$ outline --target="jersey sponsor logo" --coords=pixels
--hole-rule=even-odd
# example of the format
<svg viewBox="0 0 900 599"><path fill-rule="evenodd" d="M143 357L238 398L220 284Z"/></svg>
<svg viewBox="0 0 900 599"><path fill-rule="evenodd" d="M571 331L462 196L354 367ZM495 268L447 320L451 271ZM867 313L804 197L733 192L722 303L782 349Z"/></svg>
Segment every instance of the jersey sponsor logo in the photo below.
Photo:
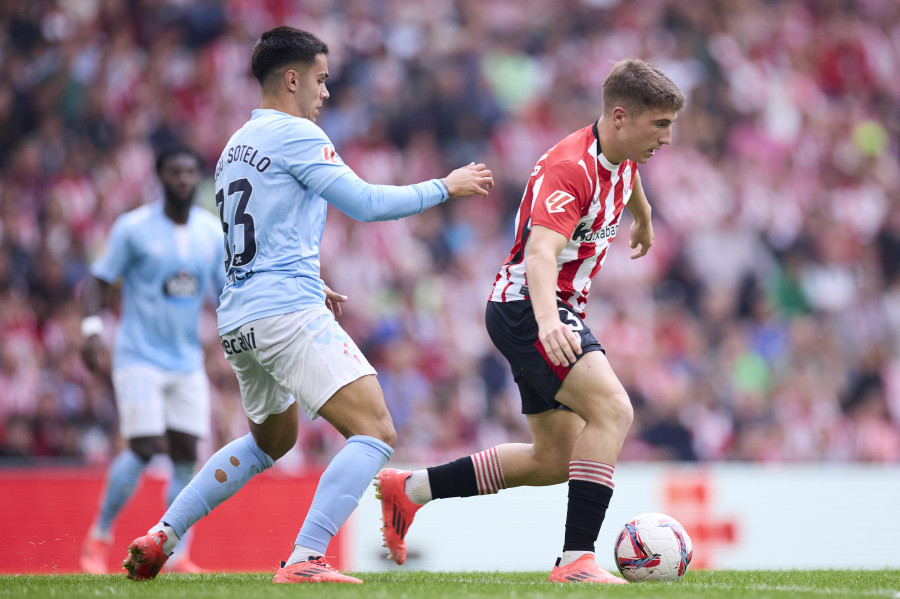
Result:
<svg viewBox="0 0 900 599"><path fill-rule="evenodd" d="M252 277L256 272L252 270L245 271L231 270L226 275L226 285L233 285L248 279Z"/></svg>
<svg viewBox="0 0 900 599"><path fill-rule="evenodd" d="M340 160L333 146L331 145L327 145L322 148L323 156L325 161L334 164L339 164Z"/></svg>
<svg viewBox="0 0 900 599"><path fill-rule="evenodd" d="M169 277L164 281L163 288L164 295L170 298L177 299L184 299L194 297L198 295L200 287L200 283L197 277L186 271L182 271Z"/></svg>
<svg viewBox="0 0 900 599"><path fill-rule="evenodd" d="M596 231L592 231L590 227L585 222L579 222L578 226L572 236L572 240L583 243L590 243L605 239L611 239L617 235L618 223L616 223L603 227Z"/></svg>
<svg viewBox="0 0 900 599"><path fill-rule="evenodd" d="M560 213L564 212L564 206L575 200L574 196L560 190L559 189L546 198L546 203L549 213Z"/></svg>
<svg viewBox="0 0 900 599"><path fill-rule="evenodd" d="M254 327L251 327L248 333L240 333L237 335L220 338L224 350L226 355L230 355L242 353L251 349L256 349L257 345Z"/></svg>

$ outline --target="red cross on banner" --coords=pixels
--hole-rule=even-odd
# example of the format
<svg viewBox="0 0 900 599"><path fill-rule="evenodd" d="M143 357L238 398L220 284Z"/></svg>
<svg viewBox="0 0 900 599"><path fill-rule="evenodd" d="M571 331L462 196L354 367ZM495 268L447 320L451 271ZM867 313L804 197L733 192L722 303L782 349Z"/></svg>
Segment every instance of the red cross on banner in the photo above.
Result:
<svg viewBox="0 0 900 599"><path fill-rule="evenodd" d="M739 524L734 516L720 516L715 513L714 478L707 472L699 472L693 473L679 470L668 473L663 477L662 490L663 511L679 521L684 527L693 542L693 558L691 567L698 569L716 569L715 556L722 548L736 545L739 535Z"/></svg>

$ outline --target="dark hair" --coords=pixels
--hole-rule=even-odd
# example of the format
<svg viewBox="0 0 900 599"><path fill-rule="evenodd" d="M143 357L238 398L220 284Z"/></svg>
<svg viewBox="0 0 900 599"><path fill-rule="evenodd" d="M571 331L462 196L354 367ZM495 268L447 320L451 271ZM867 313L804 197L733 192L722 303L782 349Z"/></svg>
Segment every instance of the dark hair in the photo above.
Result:
<svg viewBox="0 0 900 599"><path fill-rule="evenodd" d="M175 145L161 150L157 155L156 164L156 171L159 176L168 161L173 158L183 155L187 155L194 158L199 169L202 170L204 166L204 162L199 152L188 146L184 145Z"/></svg>
<svg viewBox="0 0 900 599"><path fill-rule="evenodd" d="M685 97L676 84L670 80L660 68L637 58L628 58L615 63L602 88L603 112L608 115L617 106L622 106L637 115L650 108L672 109L676 112L682 110L685 104Z"/></svg>
<svg viewBox="0 0 900 599"><path fill-rule="evenodd" d="M254 76L261 85L265 85L267 78L278 69L293 63L313 64L318 54L328 54L328 47L324 42L311 33L288 26L280 26L263 33L254 45L251 61L251 69Z"/></svg>

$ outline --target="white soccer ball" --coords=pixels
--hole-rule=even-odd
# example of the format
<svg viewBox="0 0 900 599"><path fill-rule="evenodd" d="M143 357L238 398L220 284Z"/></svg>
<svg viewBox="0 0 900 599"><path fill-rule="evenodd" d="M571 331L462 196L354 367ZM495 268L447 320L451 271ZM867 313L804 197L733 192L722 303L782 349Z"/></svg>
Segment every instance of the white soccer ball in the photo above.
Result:
<svg viewBox="0 0 900 599"><path fill-rule="evenodd" d="M692 544L689 536L682 525L675 519L665 514L657 513L644 513L627 522L616 540L614 551L614 558L619 571L624 578L632 582L649 581L673 581L680 580L687 570L692 558Z"/></svg>

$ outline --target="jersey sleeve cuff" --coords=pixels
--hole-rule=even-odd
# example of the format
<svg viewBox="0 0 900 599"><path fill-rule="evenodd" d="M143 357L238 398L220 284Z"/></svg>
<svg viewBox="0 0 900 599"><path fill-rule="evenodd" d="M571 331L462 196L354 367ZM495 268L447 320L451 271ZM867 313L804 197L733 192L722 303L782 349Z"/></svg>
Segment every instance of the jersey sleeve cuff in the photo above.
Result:
<svg viewBox="0 0 900 599"><path fill-rule="evenodd" d="M449 189L445 180L446 179L433 179L437 186L441 191L442 196L441 203L449 199Z"/></svg>
<svg viewBox="0 0 900 599"><path fill-rule="evenodd" d="M552 221L548 222L540 222L532 220L532 226L537 225L550 229L560 234L566 238L566 239L570 239L575 228L573 227L567 230L564 226L558 223Z"/></svg>

